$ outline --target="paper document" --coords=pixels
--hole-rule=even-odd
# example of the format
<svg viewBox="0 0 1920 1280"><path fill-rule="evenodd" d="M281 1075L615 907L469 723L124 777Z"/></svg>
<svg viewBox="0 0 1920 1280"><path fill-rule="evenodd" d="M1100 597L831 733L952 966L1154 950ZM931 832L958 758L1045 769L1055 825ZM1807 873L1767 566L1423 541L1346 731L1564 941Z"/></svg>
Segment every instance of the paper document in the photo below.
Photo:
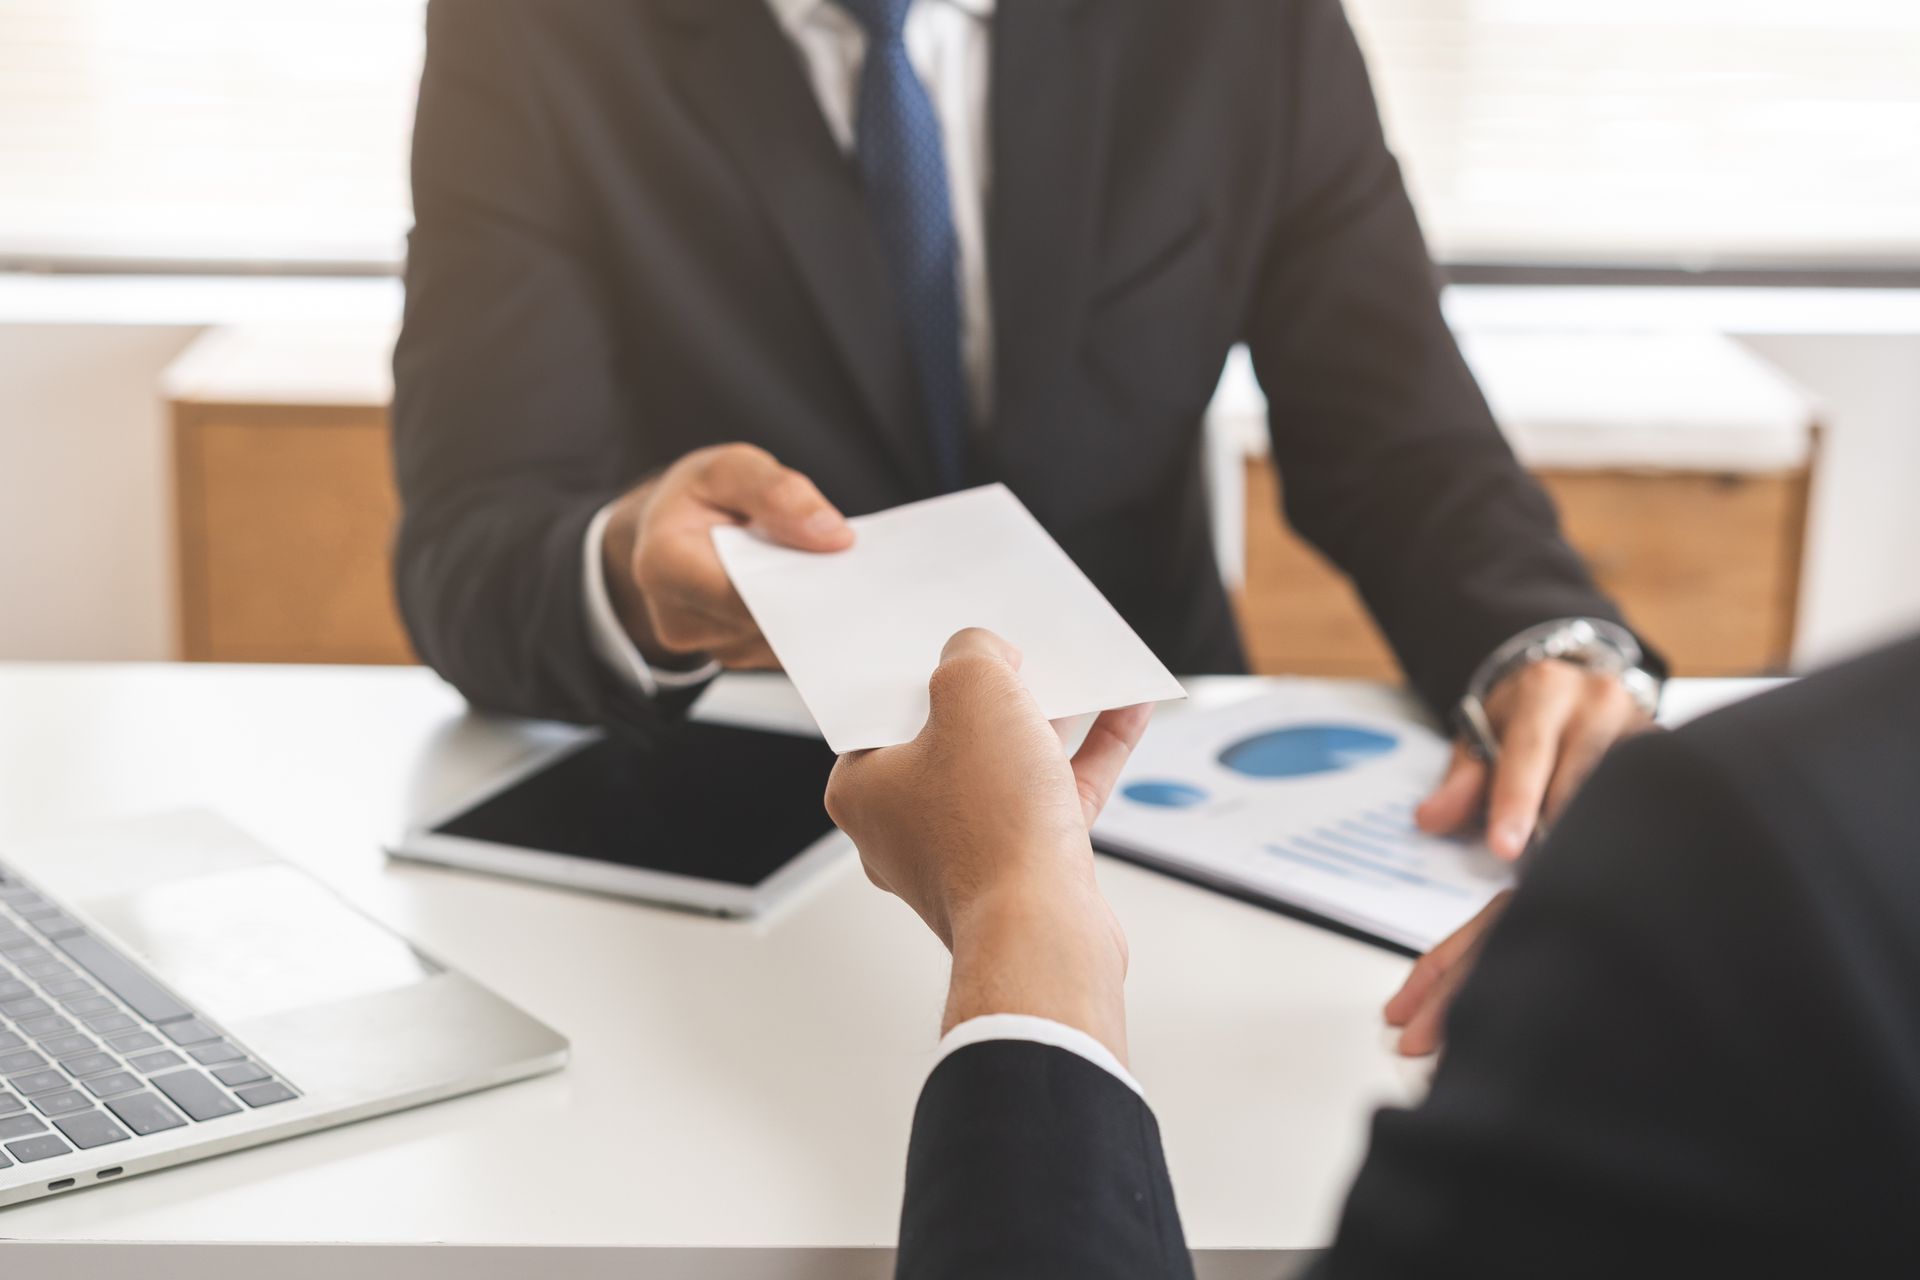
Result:
<svg viewBox="0 0 1920 1280"><path fill-rule="evenodd" d="M1093 833L1099 847L1222 888L1284 902L1416 951L1425 951L1454 931L1512 880L1512 871L1475 840L1435 838L1416 830L1412 811L1443 775L1449 752L1448 742L1421 721L1407 698L1380 686L1345 681L1288 681L1279 692L1208 710L1181 709L1157 716L1131 759Z"/></svg>
<svg viewBox="0 0 1920 1280"><path fill-rule="evenodd" d="M822 555L780 547L740 527L718 527L712 536L723 566L831 747L837 752L899 744L914 738L927 719L927 682L950 635L969 626L990 629L1022 649L1021 675L1047 717L1057 719L1138 703L1183 697L1182 687L1017 498L1002 485L992 485L855 518L856 542L846 551Z"/></svg>

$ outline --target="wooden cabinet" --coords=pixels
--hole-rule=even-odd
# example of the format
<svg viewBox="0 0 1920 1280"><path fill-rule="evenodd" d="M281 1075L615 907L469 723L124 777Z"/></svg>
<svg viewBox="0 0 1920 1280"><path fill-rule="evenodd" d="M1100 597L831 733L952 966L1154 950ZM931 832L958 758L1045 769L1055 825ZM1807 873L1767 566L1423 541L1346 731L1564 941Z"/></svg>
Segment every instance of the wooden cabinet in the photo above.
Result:
<svg viewBox="0 0 1920 1280"><path fill-rule="evenodd" d="M1697 676L1750 674L1784 669L1792 652L1811 468L1776 474L1548 470L1537 473L1559 506L1567 537L1587 560L1602 588L1622 604L1630 621L1667 654L1677 674ZM1246 474L1246 581L1238 603L1250 661L1257 672L1395 678L1398 665L1348 582L1285 526L1278 513L1278 482L1267 458L1250 458Z"/></svg>
<svg viewBox="0 0 1920 1280"><path fill-rule="evenodd" d="M390 330L250 326L209 331L168 372L176 465L181 654L201 661L397 663L413 661L393 600L389 558L398 512L389 459ZM1790 658L1812 458L1810 414L1721 341L1615 343L1580 335L1556 341L1568 349L1471 343L1479 373L1502 409L1502 424L1537 457L1556 449L1552 406L1569 397L1584 406L1606 400L1608 387L1579 383L1584 370L1660 371L1649 394L1668 404L1667 387L1692 388L1711 416L1630 436L1603 429L1615 460L1599 466L1535 465L1559 505L1570 537L1629 615L1690 676L1779 670ZM1397 667L1348 584L1284 527L1279 515L1276 478L1264 455L1247 458L1245 473L1245 586L1237 595L1250 658L1260 672L1392 677ZM1701 464L1724 450L1731 434L1746 470L1716 470ZM1664 456L1658 467L1624 467L1618 457ZM1653 410L1627 405L1615 412L1644 426ZM1516 367L1545 387L1538 396L1513 381ZM1771 429L1754 438L1748 424L1771 421ZM1581 447L1594 456L1590 424Z"/></svg>
<svg viewBox="0 0 1920 1280"><path fill-rule="evenodd" d="M391 470L386 385L382 342L330 346L307 335L230 330L207 334L169 375L175 472L180 652L188 660L222 662L403 663L414 661L393 600L388 564L399 511Z"/></svg>

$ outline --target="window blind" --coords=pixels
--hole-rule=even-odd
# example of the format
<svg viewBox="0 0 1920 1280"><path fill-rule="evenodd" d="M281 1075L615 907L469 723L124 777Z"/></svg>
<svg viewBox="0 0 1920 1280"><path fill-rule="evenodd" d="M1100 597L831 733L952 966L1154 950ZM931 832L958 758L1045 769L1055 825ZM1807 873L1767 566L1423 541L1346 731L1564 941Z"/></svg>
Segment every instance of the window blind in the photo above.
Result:
<svg viewBox="0 0 1920 1280"><path fill-rule="evenodd" d="M1920 3L1904 0L1387 0L1349 0L1389 126L1437 256L1455 262L1662 266L1920 266ZM0 0L0 261L393 267L408 223L405 163L422 40L423 0Z"/></svg>

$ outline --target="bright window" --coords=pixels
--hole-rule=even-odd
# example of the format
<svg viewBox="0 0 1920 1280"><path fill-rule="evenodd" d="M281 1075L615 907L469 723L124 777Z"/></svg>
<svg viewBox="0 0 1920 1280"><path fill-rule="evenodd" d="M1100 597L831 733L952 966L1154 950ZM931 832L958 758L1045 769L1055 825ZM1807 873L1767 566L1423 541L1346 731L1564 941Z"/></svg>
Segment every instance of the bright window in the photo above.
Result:
<svg viewBox="0 0 1920 1280"><path fill-rule="evenodd" d="M1920 2L1906 0L1350 0L1410 182L1438 254L1446 261L1654 265L1920 266ZM422 0L0 0L0 263L53 261L393 266L407 225L405 162L421 42Z"/></svg>

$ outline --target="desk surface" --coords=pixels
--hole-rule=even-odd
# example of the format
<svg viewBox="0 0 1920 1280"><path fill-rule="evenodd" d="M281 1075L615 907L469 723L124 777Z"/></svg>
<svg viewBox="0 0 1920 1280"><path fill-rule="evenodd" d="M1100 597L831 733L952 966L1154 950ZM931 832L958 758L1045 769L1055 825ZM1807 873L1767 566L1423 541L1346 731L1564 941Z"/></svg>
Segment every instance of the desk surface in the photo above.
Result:
<svg viewBox="0 0 1920 1280"><path fill-rule="evenodd" d="M850 853L803 898L763 923L728 922L385 860L379 846L411 815L449 803L559 730L466 715L458 696L420 669L0 665L0 839L65 825L180 807L213 807L261 837L446 962L469 972L571 1037L573 1064L551 1077L0 1212L0 1236L20 1239L318 1241L773 1247L891 1245L911 1111L938 1035L946 954L904 906L869 886ZM1189 1235L1195 1248L1304 1248L1326 1243L1375 1106L1414 1097L1425 1071L1392 1055L1377 1012L1407 968L1398 956L1106 859L1100 877L1131 937L1131 1057L1161 1121ZM1668 698L1677 719L1754 690L1758 682L1677 681ZM1267 687L1255 678L1193 681L1197 702L1233 700Z"/></svg>

